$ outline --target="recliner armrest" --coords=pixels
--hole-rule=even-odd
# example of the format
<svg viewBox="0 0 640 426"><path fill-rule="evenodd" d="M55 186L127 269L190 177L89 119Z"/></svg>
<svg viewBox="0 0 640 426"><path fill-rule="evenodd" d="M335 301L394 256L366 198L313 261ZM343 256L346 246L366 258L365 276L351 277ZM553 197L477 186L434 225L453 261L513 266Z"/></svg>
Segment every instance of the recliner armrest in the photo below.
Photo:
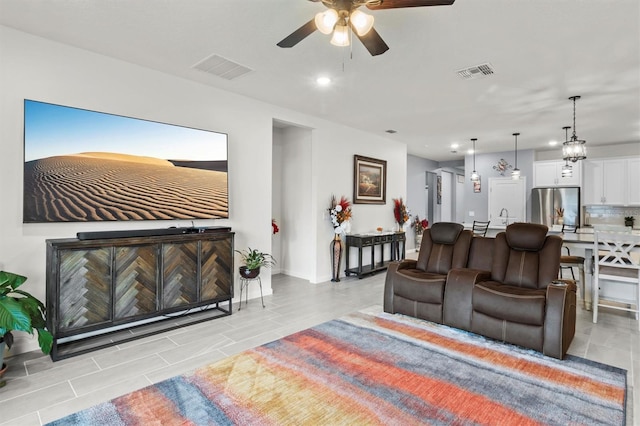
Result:
<svg viewBox="0 0 640 426"><path fill-rule="evenodd" d="M408 269L412 269L416 268L417 264L417 260L407 259L397 262L392 262L394 263L398 263L396 271L397 270ZM391 267L391 264L388 266Z"/></svg>
<svg viewBox="0 0 640 426"><path fill-rule="evenodd" d="M464 268L462 269L453 269L448 273L444 296L443 309L443 323L450 326L470 331L472 314L473 309L472 304L472 291L475 284L482 281L490 280L491 276L491 272L482 270Z"/></svg>
<svg viewBox="0 0 640 426"><path fill-rule="evenodd" d="M383 311L389 313L395 313L393 308L394 286L394 278L398 270L405 269L415 268L417 261L415 260L407 259L402 261L394 261L388 264L385 280L385 285L383 299Z"/></svg>
<svg viewBox="0 0 640 426"><path fill-rule="evenodd" d="M544 326L544 334L543 353L562 360L566 353L575 333L576 315L576 287L575 282L559 281L555 281L547 286L546 299L546 310Z"/></svg>

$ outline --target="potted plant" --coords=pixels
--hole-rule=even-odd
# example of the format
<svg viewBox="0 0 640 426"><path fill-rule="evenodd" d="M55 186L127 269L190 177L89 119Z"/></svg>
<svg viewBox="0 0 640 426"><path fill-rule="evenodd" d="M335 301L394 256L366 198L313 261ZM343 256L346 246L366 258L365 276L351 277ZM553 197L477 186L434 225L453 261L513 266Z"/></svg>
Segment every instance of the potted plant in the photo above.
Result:
<svg viewBox="0 0 640 426"><path fill-rule="evenodd" d="M236 250L236 252L240 254L243 264L239 269L241 276L248 278L254 278L259 275L261 267L270 267L276 263L275 259L270 254L261 252L256 249L249 248L245 250Z"/></svg>
<svg viewBox="0 0 640 426"><path fill-rule="evenodd" d="M46 322L45 318L46 312L44 304L28 292L18 289L28 278L7 271L0 271L0 370L5 368L3 363L5 344L9 349L13 343L12 331L22 331L32 334L37 331L39 345L43 353L48 354L51 350L53 338L50 332L46 330Z"/></svg>
<svg viewBox="0 0 640 426"><path fill-rule="evenodd" d="M628 217L624 217L624 222L625 226L629 226L633 227L634 223L634 219L636 219L632 216L626 216Z"/></svg>

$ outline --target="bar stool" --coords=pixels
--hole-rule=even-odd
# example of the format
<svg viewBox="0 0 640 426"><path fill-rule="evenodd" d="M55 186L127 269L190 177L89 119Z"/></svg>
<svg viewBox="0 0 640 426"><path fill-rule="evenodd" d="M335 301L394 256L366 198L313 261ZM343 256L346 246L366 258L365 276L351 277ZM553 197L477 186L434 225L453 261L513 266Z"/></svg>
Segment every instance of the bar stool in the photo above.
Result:
<svg viewBox="0 0 640 426"><path fill-rule="evenodd" d="M585 258L581 256L572 256L569 247L563 246L567 254L560 257L560 265L559 278L563 278L562 272L564 268L570 270L573 281L576 281L575 275L573 269L574 267L579 269L580 293L583 302L583 307L587 310L586 300L585 283L586 281L584 268ZM562 233L568 232L572 233L576 233L577 229L576 225L562 225Z"/></svg>
<svg viewBox="0 0 640 426"><path fill-rule="evenodd" d="M475 221L474 219L472 229L474 236L480 236L485 237L487 232L490 221Z"/></svg>

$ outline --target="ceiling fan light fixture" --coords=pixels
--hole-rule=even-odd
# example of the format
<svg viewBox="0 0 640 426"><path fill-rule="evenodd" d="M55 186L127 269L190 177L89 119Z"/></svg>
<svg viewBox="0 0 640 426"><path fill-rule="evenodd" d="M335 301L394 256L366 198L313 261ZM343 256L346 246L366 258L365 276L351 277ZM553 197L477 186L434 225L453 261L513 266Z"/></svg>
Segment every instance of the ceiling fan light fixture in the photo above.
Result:
<svg viewBox="0 0 640 426"><path fill-rule="evenodd" d="M321 33L328 35L333 31L335 26L339 19L337 11L333 9L329 9L324 12L317 13L314 20L317 28Z"/></svg>
<svg viewBox="0 0 640 426"><path fill-rule="evenodd" d="M349 35L349 31L346 23L339 22L339 23L335 25L332 38L331 40L331 44L337 46L350 46Z"/></svg>
<svg viewBox="0 0 640 426"><path fill-rule="evenodd" d="M356 32L359 36L363 36L367 34L372 28L374 24L374 17L356 9L350 13L350 21L354 28Z"/></svg>

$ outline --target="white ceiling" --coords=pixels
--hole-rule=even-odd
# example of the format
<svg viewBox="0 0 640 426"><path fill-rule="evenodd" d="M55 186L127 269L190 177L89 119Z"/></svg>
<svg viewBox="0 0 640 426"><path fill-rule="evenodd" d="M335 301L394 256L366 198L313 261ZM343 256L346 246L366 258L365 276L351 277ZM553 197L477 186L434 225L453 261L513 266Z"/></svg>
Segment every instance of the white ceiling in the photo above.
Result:
<svg viewBox="0 0 640 426"><path fill-rule="evenodd" d="M406 143L411 154L441 161L460 159L476 136L478 153L513 150L513 133L519 131L518 149L548 149L549 140L564 141L563 125L572 125L572 95L583 96L577 103L577 135L590 146L640 141L640 2L636 0L456 0L452 6L428 7L373 11L375 27L391 49L373 58L356 39L351 49L331 46L328 36L315 32L292 49L281 49L275 44L325 8L321 3L293 0L0 0L0 24L33 34L337 122ZM230 81L193 69L195 64L214 53L253 69L250 73ZM455 71L486 62L493 64L495 75L464 81ZM314 80L324 74L334 81L330 88L318 88ZM450 152L453 141L461 144L456 155ZM399 132L393 135L384 133L388 128Z"/></svg>

